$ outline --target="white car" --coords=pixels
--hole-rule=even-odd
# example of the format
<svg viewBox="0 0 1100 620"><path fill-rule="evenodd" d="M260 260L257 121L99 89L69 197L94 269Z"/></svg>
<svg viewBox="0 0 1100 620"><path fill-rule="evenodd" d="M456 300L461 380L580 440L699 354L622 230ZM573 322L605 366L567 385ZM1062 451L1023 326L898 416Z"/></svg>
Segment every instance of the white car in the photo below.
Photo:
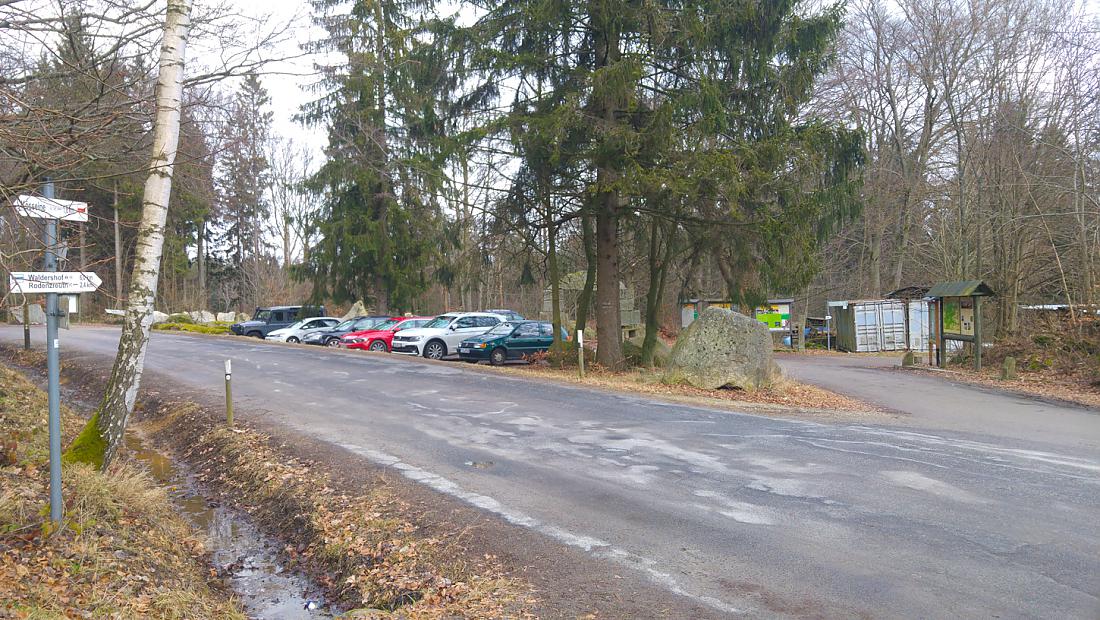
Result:
<svg viewBox="0 0 1100 620"><path fill-rule="evenodd" d="M505 321L504 317L495 314L479 312L449 313L438 316L422 327L403 330L394 335L391 352L413 355L422 355L427 358L437 360L457 352L459 344L465 339L485 333L500 323Z"/></svg>
<svg viewBox="0 0 1100 620"><path fill-rule="evenodd" d="M287 327L271 331L265 338L265 340L272 341L278 341L292 343L299 343L305 335L318 330L328 328L339 324L339 319L331 317L316 317L299 321Z"/></svg>

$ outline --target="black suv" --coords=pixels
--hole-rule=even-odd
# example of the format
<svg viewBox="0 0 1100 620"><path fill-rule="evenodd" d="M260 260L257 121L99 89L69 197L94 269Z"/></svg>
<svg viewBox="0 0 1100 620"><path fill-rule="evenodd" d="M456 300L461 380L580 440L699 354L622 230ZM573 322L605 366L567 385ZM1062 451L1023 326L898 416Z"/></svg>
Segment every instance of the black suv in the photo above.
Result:
<svg viewBox="0 0 1100 620"><path fill-rule="evenodd" d="M264 338L269 332L289 326L299 320L299 316L302 312L303 306L274 306L270 307L257 307L251 320L233 324L229 327L234 334L260 338ZM323 306L307 307L313 316L325 316L325 310Z"/></svg>

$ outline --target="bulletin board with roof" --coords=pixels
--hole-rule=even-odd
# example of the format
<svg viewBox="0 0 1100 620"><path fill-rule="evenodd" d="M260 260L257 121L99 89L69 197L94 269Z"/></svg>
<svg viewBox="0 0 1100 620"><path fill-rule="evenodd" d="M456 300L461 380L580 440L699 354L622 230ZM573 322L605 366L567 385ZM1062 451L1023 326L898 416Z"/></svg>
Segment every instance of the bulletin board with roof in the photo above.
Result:
<svg viewBox="0 0 1100 620"><path fill-rule="evenodd" d="M981 370L983 345L981 315L981 304L982 298L994 295L993 289L981 280L964 280L938 283L929 289L927 296L933 300L936 308L937 344L934 357L936 365L942 367L946 365L946 353L948 349L947 341L971 343L973 347L973 363L976 370Z"/></svg>

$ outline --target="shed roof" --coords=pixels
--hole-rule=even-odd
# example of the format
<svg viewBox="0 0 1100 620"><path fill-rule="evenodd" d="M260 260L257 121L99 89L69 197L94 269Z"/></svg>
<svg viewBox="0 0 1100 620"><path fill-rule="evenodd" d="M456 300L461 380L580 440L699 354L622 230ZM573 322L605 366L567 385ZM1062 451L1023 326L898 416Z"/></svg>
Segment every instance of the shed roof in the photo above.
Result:
<svg viewBox="0 0 1100 620"><path fill-rule="evenodd" d="M979 296L989 296L994 295L993 290L981 280L965 280L961 281L939 282L932 286L928 291L927 296L935 298L950 297Z"/></svg>

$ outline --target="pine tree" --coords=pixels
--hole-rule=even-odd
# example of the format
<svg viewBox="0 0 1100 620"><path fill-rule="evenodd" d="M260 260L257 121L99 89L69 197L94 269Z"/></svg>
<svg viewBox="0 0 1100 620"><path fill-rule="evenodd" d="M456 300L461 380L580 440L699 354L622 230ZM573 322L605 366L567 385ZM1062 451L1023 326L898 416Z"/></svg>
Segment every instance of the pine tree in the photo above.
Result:
<svg viewBox="0 0 1100 620"><path fill-rule="evenodd" d="M696 0L638 3L621 0L522 1L482 4L483 18L458 34L472 48L475 67L489 76L487 84L517 81L528 108L540 108L544 116L571 119L571 156L585 161L588 173L586 211L595 223L596 313L600 334L597 361L612 368L622 365L619 301L621 220L645 213L686 226L722 256L731 291L770 277L799 280L812 268L813 241L825 224L851 209L852 177L860 155L859 136L799 115L812 92L814 80L825 68L841 22L839 6L815 14L798 0ZM527 123L527 131L553 133L542 138L548 143L563 131L561 123ZM771 273L753 266L763 249L772 263L793 265ZM552 87L537 93L530 85L545 82Z"/></svg>
<svg viewBox="0 0 1100 620"><path fill-rule="evenodd" d="M235 272L235 305L246 307L260 301L251 292L256 264L264 257L270 245L265 238L270 212L270 205L266 191L270 183L270 166L265 151L269 138L273 114L268 108L271 100L256 74L249 74L231 103L227 120L219 180L219 222L221 229L217 239L225 248L229 265Z"/></svg>
<svg viewBox="0 0 1100 620"><path fill-rule="evenodd" d="M439 152L442 116L435 103L447 89L448 79L431 45L417 34L413 13L427 8L424 4L387 0L356 0L350 4L334 0L314 0L315 21L327 30L327 37L316 44L316 50L342 56L340 64L322 67L324 96L305 108L301 118L309 124L327 127L326 161L307 184L321 199L318 227L320 240L310 253L304 272L313 279L315 294L339 301L368 300L378 312L407 307L428 285L426 270L437 249L441 221L438 201L441 165L445 156Z"/></svg>

